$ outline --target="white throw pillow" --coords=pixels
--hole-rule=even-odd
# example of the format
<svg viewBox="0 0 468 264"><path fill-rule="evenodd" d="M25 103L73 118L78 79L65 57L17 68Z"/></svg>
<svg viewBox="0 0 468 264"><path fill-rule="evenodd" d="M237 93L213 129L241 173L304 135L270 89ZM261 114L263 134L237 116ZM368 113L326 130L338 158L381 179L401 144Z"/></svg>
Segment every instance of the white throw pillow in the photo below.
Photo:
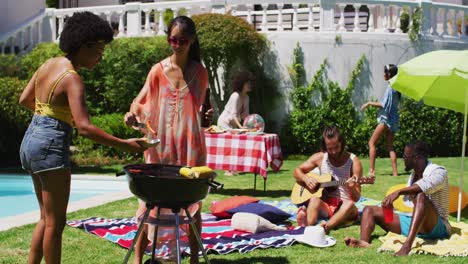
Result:
<svg viewBox="0 0 468 264"><path fill-rule="evenodd" d="M231 227L237 230L245 231L253 233L259 233L272 230L284 231L288 228L280 226L274 224L262 217L256 214L239 212L240 213L236 213L232 216L231 223Z"/></svg>

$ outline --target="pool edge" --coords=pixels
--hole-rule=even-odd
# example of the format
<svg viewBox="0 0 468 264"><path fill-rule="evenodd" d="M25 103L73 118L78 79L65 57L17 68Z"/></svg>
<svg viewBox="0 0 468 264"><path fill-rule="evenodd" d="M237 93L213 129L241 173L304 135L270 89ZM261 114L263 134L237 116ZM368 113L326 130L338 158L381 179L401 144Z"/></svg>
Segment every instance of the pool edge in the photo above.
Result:
<svg viewBox="0 0 468 264"><path fill-rule="evenodd" d="M83 209L91 208L111 202L129 198L134 196L128 189L126 190L117 192L109 193L97 196L84 199L69 203L67 210L67 214L71 212L77 211ZM39 210L35 210L37 211L33 211L17 215L0 218L0 231L4 231L8 230L12 228L21 226L37 222L39 219L40 214Z"/></svg>

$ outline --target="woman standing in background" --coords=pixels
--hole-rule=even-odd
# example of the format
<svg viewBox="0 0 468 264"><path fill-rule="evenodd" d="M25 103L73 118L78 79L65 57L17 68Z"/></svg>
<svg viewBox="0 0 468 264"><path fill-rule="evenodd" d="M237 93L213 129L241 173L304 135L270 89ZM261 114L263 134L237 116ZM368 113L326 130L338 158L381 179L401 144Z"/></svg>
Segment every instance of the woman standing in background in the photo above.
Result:
<svg viewBox="0 0 468 264"><path fill-rule="evenodd" d="M361 111L371 106L380 108L377 115L378 124L373 133L368 143L369 149L369 154L370 166L368 175L371 177L375 177L376 144L381 137L385 135L385 142L391 160L393 176L398 176L397 163L397 157L393 145L395 133L399 130L399 119L398 106L401 96L401 94L393 89L389 84L380 102L368 102L362 105ZM396 65L392 64L384 65L384 78L387 82L398 73L398 69Z"/></svg>

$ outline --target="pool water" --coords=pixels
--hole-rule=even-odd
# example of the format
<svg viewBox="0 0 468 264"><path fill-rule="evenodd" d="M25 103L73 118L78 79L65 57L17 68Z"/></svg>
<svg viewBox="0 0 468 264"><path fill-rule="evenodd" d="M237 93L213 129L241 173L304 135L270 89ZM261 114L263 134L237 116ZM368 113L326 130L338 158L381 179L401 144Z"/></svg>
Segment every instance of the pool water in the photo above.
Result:
<svg viewBox="0 0 468 264"><path fill-rule="evenodd" d="M32 211L39 210L38 202L37 201L31 177L27 175L17 174L0 174L0 218L25 213ZM85 179L76 179L72 176L70 198L69 202L73 202L109 193L123 191L129 188L126 181L118 180L110 176L103 180L101 176L99 180L88 177Z"/></svg>

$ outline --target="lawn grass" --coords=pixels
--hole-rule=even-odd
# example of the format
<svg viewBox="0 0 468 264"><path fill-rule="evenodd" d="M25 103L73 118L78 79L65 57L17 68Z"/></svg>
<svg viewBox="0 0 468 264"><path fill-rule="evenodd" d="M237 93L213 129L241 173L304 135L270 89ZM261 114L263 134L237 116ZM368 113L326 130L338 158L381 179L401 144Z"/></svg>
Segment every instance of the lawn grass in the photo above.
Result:
<svg viewBox="0 0 468 264"><path fill-rule="evenodd" d="M347 236L359 237L359 226L353 226L331 231L330 235L338 241L334 247L320 249L297 244L290 247L274 249L255 250L247 254L209 255L211 262L227 264L267 263L279 264L288 263L394 263L403 262L424 263L437 261L439 263L466 263L467 258L457 257L443 258L425 255L414 255L407 258L393 258L390 253L378 253L377 248L381 245L377 238L385 234L383 230L377 227L372 246L366 249L348 249L342 241ZM269 172L267 184L267 191L263 192L263 181L261 177L257 176L257 191L253 193L253 174L247 174L228 177L219 171L217 181L224 183L224 189L217 193L211 193L204 201L203 212L208 212L208 206L212 201L221 199L234 195L254 195L261 199L270 200L274 199L281 200L289 197L291 188L294 182L291 175L292 169L301 163L301 159L285 160L282 169L277 173ZM66 227L63 236L63 244L62 263L121 263L127 251L108 241L86 233L78 229ZM0 232L0 263L26 263L31 235L34 225L27 225ZM382 199L387 189L393 185L406 182L408 174L403 173L403 165L400 159L399 164L400 177L391 177L390 161L386 159L377 159L377 179L375 184L363 187L363 196L375 199ZM114 202L93 208L82 210L68 214L68 219L73 220L96 216L109 218L124 217L129 217L134 215L137 203L135 198L131 198ZM460 172L460 158L433 158L433 162L446 166L449 172L450 184L457 185ZM107 168L85 169L85 173L102 173L107 172L111 175L116 171L120 170L122 166L112 166ZM464 209L462 216L462 222L468 222L468 208ZM364 173L368 171L368 160L363 160ZM468 172L463 178L468 182ZM456 215L451 215L451 220L455 220ZM183 263L189 263L186 258Z"/></svg>

